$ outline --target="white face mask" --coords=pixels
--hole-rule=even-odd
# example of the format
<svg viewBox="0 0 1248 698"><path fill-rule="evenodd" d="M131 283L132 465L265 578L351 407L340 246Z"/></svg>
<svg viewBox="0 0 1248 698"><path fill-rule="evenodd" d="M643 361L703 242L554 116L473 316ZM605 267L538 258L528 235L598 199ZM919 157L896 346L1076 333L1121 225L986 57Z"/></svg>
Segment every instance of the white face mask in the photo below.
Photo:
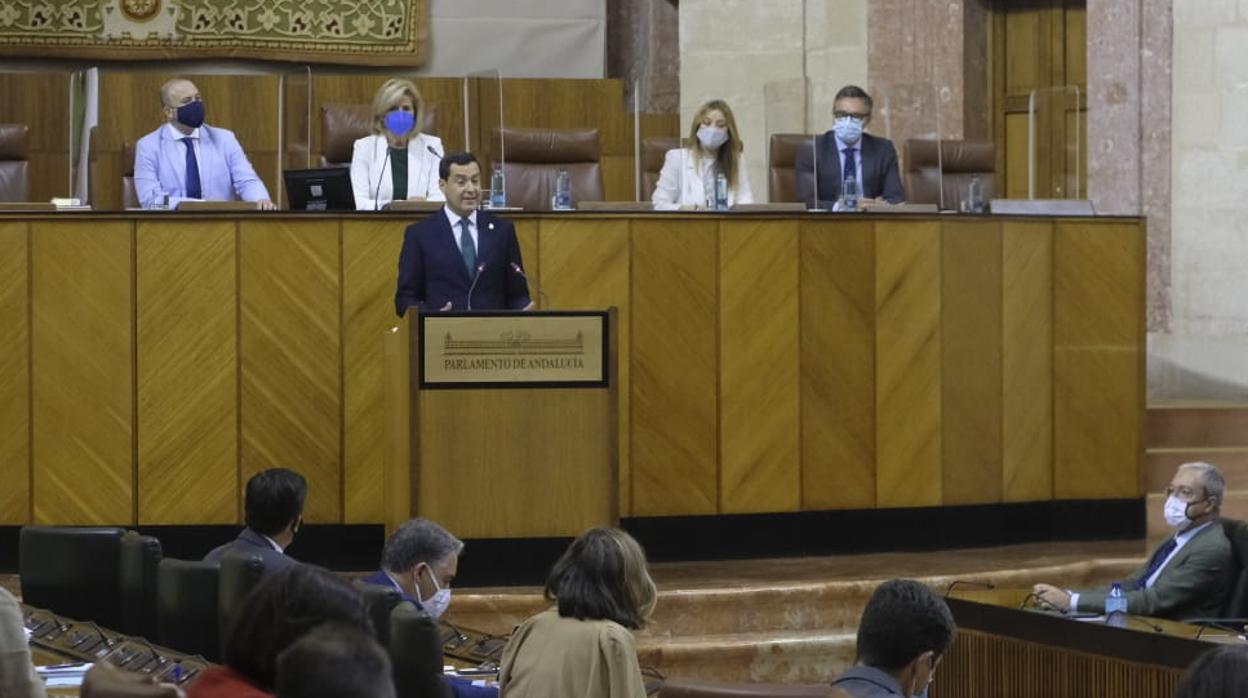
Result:
<svg viewBox="0 0 1248 698"><path fill-rule="evenodd" d="M436 591L428 600L421 598L418 581L416 587L416 595L422 607L434 620L438 620L447 610L451 601L452 592L450 588L441 588L431 568L426 567L429 571L429 575L434 585Z"/></svg>
<svg viewBox="0 0 1248 698"><path fill-rule="evenodd" d="M728 141L729 136L726 128L721 128L705 125L699 127L697 134L698 139L702 147L707 150L716 150L721 146Z"/></svg>
<svg viewBox="0 0 1248 698"><path fill-rule="evenodd" d="M1189 504L1179 499L1174 495L1170 495L1167 499L1164 506L1164 517L1167 523L1172 527L1177 529L1185 525L1190 522L1187 513Z"/></svg>
<svg viewBox="0 0 1248 698"><path fill-rule="evenodd" d="M848 145L853 145L858 143L861 138L864 126L863 122L853 117L844 117L834 121L834 131L837 137L843 142Z"/></svg>

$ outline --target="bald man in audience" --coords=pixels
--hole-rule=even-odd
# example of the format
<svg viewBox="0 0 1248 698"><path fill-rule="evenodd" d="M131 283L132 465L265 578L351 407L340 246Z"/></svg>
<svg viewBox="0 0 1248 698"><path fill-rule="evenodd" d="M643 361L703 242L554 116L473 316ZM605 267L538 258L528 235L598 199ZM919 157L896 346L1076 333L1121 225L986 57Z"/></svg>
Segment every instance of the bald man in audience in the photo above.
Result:
<svg viewBox="0 0 1248 698"><path fill-rule="evenodd" d="M177 208L184 200L228 201L238 199L256 203L260 209L271 210L275 207L264 184L257 175L233 132L205 124L206 108L198 88L190 80L177 78L162 85L160 97L165 123L138 141L135 151L134 180L137 198L143 208Z"/></svg>

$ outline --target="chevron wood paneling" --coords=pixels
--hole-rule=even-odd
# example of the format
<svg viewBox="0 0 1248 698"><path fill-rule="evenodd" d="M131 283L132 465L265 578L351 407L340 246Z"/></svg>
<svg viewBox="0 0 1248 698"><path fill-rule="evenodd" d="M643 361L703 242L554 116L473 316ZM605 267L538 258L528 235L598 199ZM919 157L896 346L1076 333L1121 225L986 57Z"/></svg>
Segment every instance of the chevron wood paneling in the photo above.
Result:
<svg viewBox="0 0 1248 698"><path fill-rule="evenodd" d="M30 520L30 357L28 224L24 222L0 223L0 328L4 328L0 333L0 483L0 524L23 524Z"/></svg>
<svg viewBox="0 0 1248 698"><path fill-rule="evenodd" d="M541 285L555 309L602 309L612 306L618 307L617 340L619 449L619 503L621 516L632 515L632 475L630 467L630 352L631 335L630 272L630 222L625 219L602 219L588 226L582 221L555 218L542 220L540 228L539 264Z"/></svg>
<svg viewBox="0 0 1248 698"><path fill-rule="evenodd" d="M718 375L717 285L718 279L717 222L692 219L663 218L635 221L632 228L633 320L631 380L633 499L633 515L698 514L716 513L718 503L717 379Z"/></svg>
<svg viewBox="0 0 1248 698"><path fill-rule="evenodd" d="M33 519L40 524L116 524L134 521L134 420L132 223L124 221L38 222L32 223L32 253L33 491Z"/></svg>
<svg viewBox="0 0 1248 698"><path fill-rule="evenodd" d="M308 479L310 492L305 514L309 522L340 522L342 515L341 427L342 419L340 355L341 323L339 223L332 220L271 220L251 219L240 224L241 476L245 480L260 470L281 466L296 470Z"/></svg>
<svg viewBox="0 0 1248 698"><path fill-rule="evenodd" d="M720 226L720 284L719 321L720 365L720 513L796 511L801 507L799 388L799 224L796 220L721 221Z"/></svg>
<svg viewBox="0 0 1248 698"><path fill-rule="evenodd" d="M941 371L942 481L942 503L947 505L994 503L1002 499L1002 281L1001 232L999 222L958 219L946 220L942 225Z"/></svg>
<svg viewBox="0 0 1248 698"><path fill-rule="evenodd" d="M1003 501L1044 501L1052 498L1053 484L1053 225L1048 222L1002 222L1002 445Z"/></svg>
<svg viewBox="0 0 1248 698"><path fill-rule="evenodd" d="M405 226L398 222L353 220L343 222L343 334L343 519L349 524L381 521L385 513L384 470L385 444L383 438L384 415L383 338L386 332L398 322L393 303L396 281L396 263L402 243Z"/></svg>
<svg viewBox="0 0 1248 698"><path fill-rule="evenodd" d="M1141 490L1142 434L1144 414L1143 376L1144 238L1142 226L1134 223L1060 222L1055 224L1054 261L1054 495L1059 498L1103 498L1139 496Z"/></svg>
<svg viewBox="0 0 1248 698"><path fill-rule="evenodd" d="M939 222L876 222L876 430L877 506L890 507L939 505L942 497L941 384L941 228Z"/></svg>
<svg viewBox="0 0 1248 698"><path fill-rule="evenodd" d="M834 223L807 221L801 223L800 296L801 455L804 509L874 508L876 498L875 431L875 231L871 222L855 220Z"/></svg>
<svg viewBox="0 0 1248 698"><path fill-rule="evenodd" d="M539 231L540 221L530 219L513 222L521 252L522 266L525 274L533 279L540 280ZM530 282L529 291L533 302L540 306L537 291Z"/></svg>
<svg viewBox="0 0 1248 698"><path fill-rule="evenodd" d="M138 430L137 463L139 524L233 523L239 520L238 462L238 434L236 224L231 221L187 221L138 224L136 235L136 262Z"/></svg>

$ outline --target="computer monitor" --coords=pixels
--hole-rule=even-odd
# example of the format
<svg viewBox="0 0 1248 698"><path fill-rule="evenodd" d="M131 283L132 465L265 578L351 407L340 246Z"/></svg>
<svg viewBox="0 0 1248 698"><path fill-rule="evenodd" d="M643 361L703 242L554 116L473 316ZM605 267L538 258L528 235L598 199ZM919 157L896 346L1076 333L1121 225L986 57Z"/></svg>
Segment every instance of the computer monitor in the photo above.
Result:
<svg viewBox="0 0 1248 698"><path fill-rule="evenodd" d="M322 211L355 211L356 207L348 167L320 168L284 171L287 196L290 210Z"/></svg>

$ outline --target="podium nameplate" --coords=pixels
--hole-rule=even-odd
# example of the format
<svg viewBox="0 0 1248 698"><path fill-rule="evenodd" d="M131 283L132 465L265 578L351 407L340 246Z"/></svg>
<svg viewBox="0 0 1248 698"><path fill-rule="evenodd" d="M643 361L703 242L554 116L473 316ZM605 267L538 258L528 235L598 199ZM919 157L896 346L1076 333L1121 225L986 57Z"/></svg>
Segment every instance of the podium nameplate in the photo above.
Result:
<svg viewBox="0 0 1248 698"><path fill-rule="evenodd" d="M608 387L608 312L586 312L453 312L420 314L419 351L421 388L457 388Z"/></svg>

